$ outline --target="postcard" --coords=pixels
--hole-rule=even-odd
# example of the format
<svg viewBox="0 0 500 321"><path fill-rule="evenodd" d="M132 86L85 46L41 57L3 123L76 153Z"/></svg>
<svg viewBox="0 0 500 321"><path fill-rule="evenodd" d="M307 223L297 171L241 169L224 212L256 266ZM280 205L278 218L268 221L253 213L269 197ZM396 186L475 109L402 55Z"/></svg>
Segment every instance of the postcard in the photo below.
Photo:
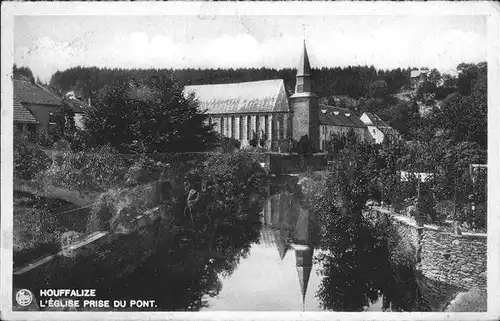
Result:
<svg viewBox="0 0 500 321"><path fill-rule="evenodd" d="M498 319L499 281L498 184L498 132L499 40L500 7L492 2L288 2L48 3L7 3L2 5L2 295L2 320L64 319L332 319Z"/></svg>

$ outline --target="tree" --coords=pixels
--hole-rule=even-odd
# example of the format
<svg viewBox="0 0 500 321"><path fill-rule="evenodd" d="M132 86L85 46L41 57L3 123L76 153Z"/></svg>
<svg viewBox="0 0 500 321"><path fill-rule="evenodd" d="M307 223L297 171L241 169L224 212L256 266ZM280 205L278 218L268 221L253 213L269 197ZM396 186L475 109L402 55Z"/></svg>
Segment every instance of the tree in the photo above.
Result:
<svg viewBox="0 0 500 321"><path fill-rule="evenodd" d="M16 64L14 64L13 69L13 73L14 79L23 80L27 80L34 83L35 81L35 79L32 72L29 67L23 66L18 68Z"/></svg>
<svg viewBox="0 0 500 321"><path fill-rule="evenodd" d="M373 97L380 97L385 95L389 93L389 89L387 85L387 82L383 80L379 80L372 82L372 84L370 86L370 95Z"/></svg>
<svg viewBox="0 0 500 321"><path fill-rule="evenodd" d="M476 142L485 149L487 148L487 95L485 90L476 90L471 95L467 96L460 94L453 95L442 104L442 107L433 114L431 121L436 128L449 130L452 138L458 141L467 141Z"/></svg>
<svg viewBox="0 0 500 321"><path fill-rule="evenodd" d="M446 87L456 87L457 85L457 77L451 75L446 73L445 72L442 76L443 82L443 86Z"/></svg>
<svg viewBox="0 0 500 321"><path fill-rule="evenodd" d="M462 63L457 66L459 73L457 84L459 92L463 95L470 95L474 90L476 84L479 79L485 77L481 80L485 83L487 74L487 62L481 62L477 64L471 63Z"/></svg>
<svg viewBox="0 0 500 321"><path fill-rule="evenodd" d="M435 85L435 86L439 86L442 78L440 72L436 69L434 68L428 73L427 77L427 81Z"/></svg>
<svg viewBox="0 0 500 321"><path fill-rule="evenodd" d="M206 124L207 115L199 110L195 95L185 96L181 87L171 78L164 76L153 76L145 80L124 78L118 80L101 91L95 103L84 116L86 139L90 146L99 146L109 144L123 153L179 152L202 151L212 148L217 139L212 125Z"/></svg>

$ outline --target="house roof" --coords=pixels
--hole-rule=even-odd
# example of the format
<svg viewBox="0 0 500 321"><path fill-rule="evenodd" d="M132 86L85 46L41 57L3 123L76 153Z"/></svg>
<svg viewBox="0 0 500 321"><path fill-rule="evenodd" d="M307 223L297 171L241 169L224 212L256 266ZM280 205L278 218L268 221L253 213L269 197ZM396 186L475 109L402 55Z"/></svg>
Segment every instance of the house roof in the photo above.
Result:
<svg viewBox="0 0 500 321"><path fill-rule="evenodd" d="M412 70L410 73L410 77L413 78L419 77L422 74L426 75L426 71L424 70Z"/></svg>
<svg viewBox="0 0 500 321"><path fill-rule="evenodd" d="M410 73L410 77L413 78L420 76L421 71L419 70L412 70Z"/></svg>
<svg viewBox="0 0 500 321"><path fill-rule="evenodd" d="M365 112L365 113L368 118L370 122L370 125L372 125L378 128L382 128L391 127L381 119L378 115L367 112Z"/></svg>
<svg viewBox="0 0 500 321"><path fill-rule="evenodd" d="M200 108L207 111L210 114L254 113L267 112L288 112L289 108L283 81L281 78L274 80L269 80L249 82L225 84L208 85L186 86L184 90L185 94L194 93L200 104ZM287 103L279 103L285 101Z"/></svg>
<svg viewBox="0 0 500 321"><path fill-rule="evenodd" d="M31 113L31 112L24 107L14 98L13 104L14 106L13 120L14 122L23 123L38 123L38 122Z"/></svg>
<svg viewBox="0 0 500 321"><path fill-rule="evenodd" d="M88 105L84 102L80 100L76 99L63 99L63 104L70 109L75 113L84 113L85 109L88 108Z"/></svg>
<svg viewBox="0 0 500 321"><path fill-rule="evenodd" d="M14 95L19 103L23 103L45 105L62 106L62 99L51 93L46 89L42 87L25 80L14 80Z"/></svg>
<svg viewBox="0 0 500 321"><path fill-rule="evenodd" d="M360 128L365 128L366 126L351 110L344 108L337 107L320 104L319 113L319 120L321 125L325 125L340 126Z"/></svg>

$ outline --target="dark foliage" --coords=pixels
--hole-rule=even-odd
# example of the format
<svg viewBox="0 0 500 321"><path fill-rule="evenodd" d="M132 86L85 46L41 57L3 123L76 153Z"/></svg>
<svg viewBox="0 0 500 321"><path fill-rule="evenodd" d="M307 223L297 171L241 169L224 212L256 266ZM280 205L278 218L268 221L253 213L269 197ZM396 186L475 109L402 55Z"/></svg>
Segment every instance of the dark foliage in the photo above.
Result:
<svg viewBox="0 0 500 321"><path fill-rule="evenodd" d="M34 83L35 81L35 79L32 72L29 68L30 67L23 66L19 67L15 64L14 63L13 69L13 73L14 79L22 80L26 80L30 81Z"/></svg>
<svg viewBox="0 0 500 321"><path fill-rule="evenodd" d="M21 135L14 135L14 176L26 180L32 179L40 172L48 168L51 164L51 160L38 145L31 142L25 137Z"/></svg>
<svg viewBox="0 0 500 321"><path fill-rule="evenodd" d="M221 152L226 153L231 152L235 150L240 149L241 145L241 143L239 140L219 135L218 140L219 148Z"/></svg>
<svg viewBox="0 0 500 321"><path fill-rule="evenodd" d="M147 78L153 75L174 75L180 86L191 85L227 83L272 79L283 79L288 93L294 92L296 69L283 69L279 70L266 68L230 69L184 69L180 70L164 69L103 69L95 67L76 67L57 72L51 77L50 85L58 91L65 92L72 90L82 91L84 98L96 96L97 92L105 86L112 83L115 79L126 76L136 78ZM398 91L409 84L409 69L377 70L373 67L360 66L356 67L347 67L324 68L312 70L316 91L321 97L328 97L334 95L348 95L355 98L371 95L372 87L377 88L379 95L378 84L385 82L383 93L393 93Z"/></svg>
<svg viewBox="0 0 500 321"><path fill-rule="evenodd" d="M92 108L89 109L84 118L86 138L89 146L100 146L108 144L115 148L122 153L149 153L202 151L213 148L216 141L216 135L212 128L214 126L205 124L207 116L199 110L194 96L184 97L181 87L170 78L162 75L143 79L121 79L106 87L101 91Z"/></svg>

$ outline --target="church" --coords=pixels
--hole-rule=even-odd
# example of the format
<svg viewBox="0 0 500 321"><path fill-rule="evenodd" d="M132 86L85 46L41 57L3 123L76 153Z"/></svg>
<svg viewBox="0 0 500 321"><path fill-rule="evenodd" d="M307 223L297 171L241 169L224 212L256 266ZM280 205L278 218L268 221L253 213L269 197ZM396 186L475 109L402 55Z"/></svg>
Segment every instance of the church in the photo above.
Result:
<svg viewBox="0 0 500 321"><path fill-rule="evenodd" d="M302 52L297 69L295 92L288 98L282 79L225 84L197 85L185 87L185 94L194 93L202 109L209 115L208 124L213 124L216 131L224 136L236 139L240 141L242 148L249 147L252 140L257 140L270 150L283 152L280 142L292 140L298 141L304 136L308 137L317 149L325 150L332 134L344 135L351 131L355 133L359 141L375 142L368 131L367 125L348 109L320 104L318 95L315 93L307 49L304 41Z"/></svg>

